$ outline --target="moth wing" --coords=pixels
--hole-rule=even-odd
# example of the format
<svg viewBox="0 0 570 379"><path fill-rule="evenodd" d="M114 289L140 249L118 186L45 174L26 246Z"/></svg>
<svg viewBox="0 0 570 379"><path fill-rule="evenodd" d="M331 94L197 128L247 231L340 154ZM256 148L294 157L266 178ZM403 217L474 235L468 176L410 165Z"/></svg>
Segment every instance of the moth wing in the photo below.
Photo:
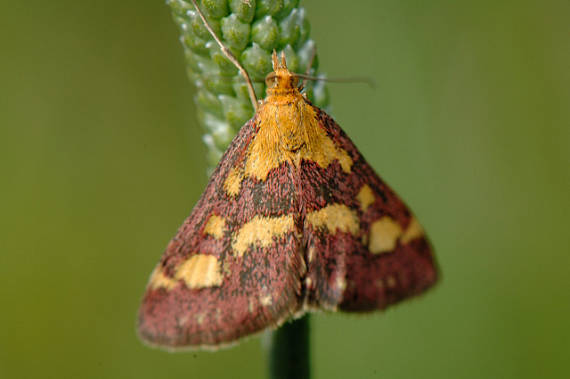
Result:
<svg viewBox="0 0 570 379"><path fill-rule="evenodd" d="M411 296L419 294L434 284L437 279L437 270L430 244L417 220L403 202L367 163L352 142L332 118L318 110L318 122L338 149L344 150L350 158L351 165L334 160L326 169L311 161L303 161L300 170L306 209L304 232L307 243L307 272L305 283L307 290L307 306L312 308L339 309L347 311L370 311L383 308Z"/></svg>
<svg viewBox="0 0 570 379"><path fill-rule="evenodd" d="M299 310L300 278L305 272L294 214L298 202L292 186L284 182L283 178L291 175L292 166L285 164L270 174L263 183L240 175L248 147L258 130L254 118L242 128L222 158L200 200L167 247L148 284L139 313L139 333L142 339L151 344L170 348L185 347L215 348L220 345L228 344L242 337L281 323ZM275 188L279 188L280 195L275 197Z"/></svg>

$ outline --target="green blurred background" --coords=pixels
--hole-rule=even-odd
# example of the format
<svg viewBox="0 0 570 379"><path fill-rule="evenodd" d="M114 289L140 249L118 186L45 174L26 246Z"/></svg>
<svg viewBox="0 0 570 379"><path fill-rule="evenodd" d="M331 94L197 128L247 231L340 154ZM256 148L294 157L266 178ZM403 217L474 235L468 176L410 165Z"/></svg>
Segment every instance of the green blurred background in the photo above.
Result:
<svg viewBox="0 0 570 379"><path fill-rule="evenodd" d="M568 378L570 353L570 199L570 71L568 1L389 1L304 1L319 50L321 71L336 77L366 75L375 78L377 89L351 84L329 84L334 115L374 167L411 205L431 235L443 273L441 284L429 294L379 314L360 317L341 314L317 314L313 319L313 350L315 378ZM259 337L218 353L168 353L142 346L135 334L136 312L147 278L166 244L189 213L205 185L205 150L196 120L192 86L186 78L182 51L169 8L161 1L2 1L0 8L0 212L0 378L138 378L265 377L265 356Z"/></svg>

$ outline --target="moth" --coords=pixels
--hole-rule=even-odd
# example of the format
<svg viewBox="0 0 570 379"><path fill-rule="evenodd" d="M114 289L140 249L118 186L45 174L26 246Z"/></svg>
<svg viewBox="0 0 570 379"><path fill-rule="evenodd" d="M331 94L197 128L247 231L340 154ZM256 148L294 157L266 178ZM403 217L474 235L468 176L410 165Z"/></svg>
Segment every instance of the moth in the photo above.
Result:
<svg viewBox="0 0 570 379"><path fill-rule="evenodd" d="M299 77L288 70L284 55L279 59L273 52L273 72L266 77L267 96L259 105L253 118L242 127L221 159L198 203L168 245L159 263L152 273L140 307L138 328L141 338L150 344L169 348L194 347L214 349L268 328L275 328L290 319L314 310L360 312L379 310L424 291L436 282L437 270L430 244L419 222L397 195L374 171L338 124L322 110L312 105L299 89Z"/></svg>

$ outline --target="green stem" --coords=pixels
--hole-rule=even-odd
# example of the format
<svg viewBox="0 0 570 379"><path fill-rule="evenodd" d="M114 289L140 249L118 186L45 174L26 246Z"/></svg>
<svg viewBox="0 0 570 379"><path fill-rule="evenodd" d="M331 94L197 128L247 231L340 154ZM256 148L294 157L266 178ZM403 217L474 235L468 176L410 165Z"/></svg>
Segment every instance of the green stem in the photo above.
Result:
<svg viewBox="0 0 570 379"><path fill-rule="evenodd" d="M269 377L272 379L286 379L290 378L301 379L307 379L311 377L310 354L310 316L307 314L301 318L287 323L272 333L269 349Z"/></svg>

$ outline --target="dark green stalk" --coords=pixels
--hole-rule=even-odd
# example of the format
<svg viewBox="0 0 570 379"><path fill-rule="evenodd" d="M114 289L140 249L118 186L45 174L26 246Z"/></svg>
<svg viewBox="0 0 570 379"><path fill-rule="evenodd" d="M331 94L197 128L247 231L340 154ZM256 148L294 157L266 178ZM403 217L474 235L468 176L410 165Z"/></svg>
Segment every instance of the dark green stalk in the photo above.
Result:
<svg viewBox="0 0 570 379"><path fill-rule="evenodd" d="M301 318L285 324L272 333L269 356L270 376L273 379L287 379L291 378L300 379L307 379L311 377L310 351L310 316L307 314Z"/></svg>

